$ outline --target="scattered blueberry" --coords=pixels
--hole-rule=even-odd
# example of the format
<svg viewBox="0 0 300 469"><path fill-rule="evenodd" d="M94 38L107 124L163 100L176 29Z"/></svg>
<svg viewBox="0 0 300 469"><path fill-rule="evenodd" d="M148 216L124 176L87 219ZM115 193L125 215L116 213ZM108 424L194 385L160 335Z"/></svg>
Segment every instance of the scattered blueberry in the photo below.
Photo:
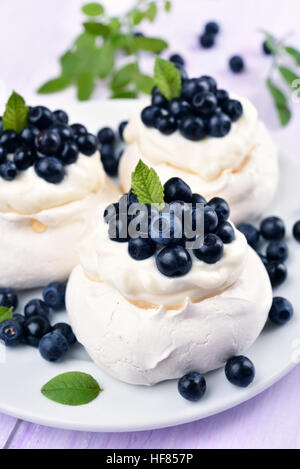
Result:
<svg viewBox="0 0 300 469"><path fill-rule="evenodd" d="M100 150L101 160L105 171L108 175L112 176L116 176L118 172L118 168L120 159L119 155L117 155L115 148L112 144L105 144L103 145L102 145Z"/></svg>
<svg viewBox="0 0 300 469"><path fill-rule="evenodd" d="M235 235L234 230L232 226L229 222L225 221L225 222L220 224L218 227L217 234L224 244L229 244L235 239Z"/></svg>
<svg viewBox="0 0 300 469"><path fill-rule="evenodd" d="M80 152L87 156L92 156L97 150L97 138L93 135L88 133L83 135L78 136L76 142Z"/></svg>
<svg viewBox="0 0 300 469"><path fill-rule="evenodd" d="M214 209L217 214L219 222L220 223L222 223L226 221L229 217L230 213L230 209L228 203L223 199L219 197L215 197L209 201L208 205Z"/></svg>
<svg viewBox="0 0 300 469"><path fill-rule="evenodd" d="M266 256L269 262L270 261L274 261L285 262L288 257L289 252L288 247L286 243L282 241L272 241L268 246L266 252Z"/></svg>
<svg viewBox="0 0 300 469"><path fill-rule="evenodd" d="M261 222L260 229L260 231L262 235L266 240L273 241L280 241L284 238L285 234L285 226L283 222L280 218L273 216L266 218Z"/></svg>
<svg viewBox="0 0 300 469"><path fill-rule="evenodd" d="M260 232L253 225L245 223L242 223L236 228L243 233L246 238L249 245L254 249L256 249L258 245L260 237Z"/></svg>
<svg viewBox="0 0 300 469"><path fill-rule="evenodd" d="M186 138L190 140L197 141L198 141L204 138L205 134L205 125L203 120L201 117L191 116L187 116L182 119L179 124L179 129L181 134Z"/></svg>
<svg viewBox="0 0 300 469"><path fill-rule="evenodd" d="M109 127L104 127L106 128L102 128L98 133L98 140L100 144L114 144L115 142L115 134L113 130Z"/></svg>
<svg viewBox="0 0 300 469"><path fill-rule="evenodd" d="M273 262L268 262L267 266L266 266L272 286L274 288L279 286L280 285L286 280L287 276L287 269L284 263L275 261L271 261Z"/></svg>
<svg viewBox="0 0 300 469"><path fill-rule="evenodd" d="M202 47L206 49L211 48L215 45L215 34L207 33L203 33L199 38L199 42Z"/></svg>
<svg viewBox="0 0 300 469"><path fill-rule="evenodd" d="M0 165L0 175L3 179L7 181L11 181L14 180L17 176L18 172L16 166L13 162L9 161L6 162Z"/></svg>
<svg viewBox="0 0 300 469"><path fill-rule="evenodd" d="M193 195L191 190L189 186L180 178L175 177L170 179L166 182L164 186L165 202L168 203L179 200L187 203L191 203Z"/></svg>
<svg viewBox="0 0 300 469"><path fill-rule="evenodd" d="M4 306L8 308L12 308L11 307L15 310L17 308L18 304L18 298L16 292L10 288L5 288L1 287L0 290L0 306Z"/></svg>
<svg viewBox="0 0 300 469"><path fill-rule="evenodd" d="M19 170L25 170L32 166L35 162L36 161L36 157L32 150L24 148L20 148L15 152L13 161L18 171Z"/></svg>
<svg viewBox="0 0 300 469"><path fill-rule="evenodd" d="M127 127L128 121L122 121L119 125L118 131L121 141L124 141L124 132L126 125Z"/></svg>
<svg viewBox="0 0 300 469"><path fill-rule="evenodd" d="M286 299L282 297L274 297L273 300L271 309L269 313L269 319L276 324L281 325L282 325L288 322L292 317L294 313L293 307L291 303Z"/></svg>
<svg viewBox="0 0 300 469"><path fill-rule="evenodd" d="M213 264L219 261L223 255L224 249L223 243L221 239L216 235L211 233L205 235L204 240L203 246L198 249L194 249L194 253L197 258L202 261L209 264Z"/></svg>
<svg viewBox="0 0 300 469"><path fill-rule="evenodd" d="M244 61L242 57L238 55L234 55L236 56L231 57L229 61L229 66L232 72L236 73L240 73L244 71L245 67Z"/></svg>
<svg viewBox="0 0 300 469"><path fill-rule="evenodd" d="M185 62L183 58L180 54L174 54L169 57L169 61L173 62L174 63L178 64L183 67L185 66Z"/></svg>
<svg viewBox="0 0 300 469"><path fill-rule="evenodd" d="M165 276L173 278L180 277L187 274L190 270L192 266L192 261L190 255L186 249L179 245L175 245L177 246L166 247L161 250L156 256L156 264L159 271Z"/></svg>
<svg viewBox="0 0 300 469"><path fill-rule="evenodd" d="M36 171L37 175L46 181L50 183L57 184L61 182L64 178L65 174L65 170L62 162L57 158L48 156L43 158L38 159L34 166Z"/></svg>
<svg viewBox="0 0 300 469"><path fill-rule="evenodd" d="M253 364L247 357L243 356L236 356L229 359L226 364L225 369L225 373L226 377L230 383L236 386L241 387L247 387L253 382L255 375L255 368Z"/></svg>
<svg viewBox="0 0 300 469"><path fill-rule="evenodd" d="M51 326L49 320L45 316L37 315L35 316L31 316L27 318L24 324L24 336L28 344L34 347L38 347L41 338L51 330Z"/></svg>
<svg viewBox="0 0 300 469"><path fill-rule="evenodd" d="M299 242L300 242L300 221L298 221L294 224L293 229L293 235L295 239Z"/></svg>
<svg viewBox="0 0 300 469"><path fill-rule="evenodd" d="M51 283L43 289L43 298L46 305L54 310L59 310L64 308L65 306L65 298L66 284L64 283L58 282L54 282L52 283Z"/></svg>
<svg viewBox="0 0 300 469"><path fill-rule="evenodd" d="M210 21L212 22L208 22L205 26L205 33L217 35L215 34L218 34L220 30L220 27L218 23L214 21Z"/></svg>
<svg viewBox="0 0 300 469"><path fill-rule="evenodd" d="M139 261L147 259L153 256L156 250L156 244L149 238L142 238L141 237L134 239L130 239L128 247L128 251L130 256L134 259Z"/></svg>
<svg viewBox="0 0 300 469"><path fill-rule="evenodd" d="M53 326L53 331L56 331L62 334L67 340L69 346L70 346L74 345L77 341L77 340L73 332L72 328L69 324L65 323L58 323Z"/></svg>
<svg viewBox="0 0 300 469"><path fill-rule="evenodd" d="M25 305L24 312L25 317L27 318L31 316L36 316L36 315L48 317L50 312L49 308L48 307L45 302L39 299L33 299L30 301Z"/></svg>
<svg viewBox="0 0 300 469"><path fill-rule="evenodd" d="M209 135L212 137L220 138L224 137L230 132L231 128L231 121L229 117L224 113L220 112L216 112L210 119L208 123L208 127Z"/></svg>
<svg viewBox="0 0 300 469"><path fill-rule="evenodd" d="M48 128L54 123L54 119L55 119L53 114L48 108L41 106L37 106L32 108L29 110L28 120L29 124L30 124L36 127L41 130Z"/></svg>
<svg viewBox="0 0 300 469"><path fill-rule="evenodd" d="M0 339L3 340L6 346L15 346L20 344L23 340L23 328L21 324L16 320L12 319L8 319L0 324Z"/></svg>
<svg viewBox="0 0 300 469"><path fill-rule="evenodd" d="M44 359L48 361L53 362L60 360L67 352L69 348L68 342L66 338L60 332L54 331L49 333L48 333L42 337L39 343L39 350L41 355Z"/></svg>
<svg viewBox="0 0 300 469"><path fill-rule="evenodd" d="M178 390L181 396L186 399L190 401L196 402L200 400L204 395L206 391L206 382L204 377L200 374L196 372L190 372L181 378L178 383Z"/></svg>

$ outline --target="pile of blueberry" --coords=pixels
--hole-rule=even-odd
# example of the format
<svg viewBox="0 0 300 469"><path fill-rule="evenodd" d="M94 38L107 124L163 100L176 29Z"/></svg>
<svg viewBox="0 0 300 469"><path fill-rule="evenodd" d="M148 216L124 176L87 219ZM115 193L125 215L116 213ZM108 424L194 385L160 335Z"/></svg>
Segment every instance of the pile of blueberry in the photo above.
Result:
<svg viewBox="0 0 300 469"><path fill-rule="evenodd" d="M199 42L202 47L207 49L213 47L215 44L216 37L220 31L220 27L218 23L214 21L213 21L206 23L203 34L202 33L199 37Z"/></svg>
<svg viewBox="0 0 300 469"><path fill-rule="evenodd" d="M50 312L63 309L65 305L65 284L54 282L43 289L43 300L39 299L33 299L26 304L24 310L24 315L15 313L18 306L18 298L15 292L9 288L0 288L0 306L4 306L8 308L13 308L14 313L12 318L0 323L0 339L8 346L16 346L22 344L28 344L39 349L41 356L48 361L56 361L62 358L72 345L76 344L76 338L72 330L71 326L65 323L58 323L51 327L49 319Z"/></svg>
<svg viewBox="0 0 300 469"><path fill-rule="evenodd" d="M128 233L128 225L132 220L132 216L128 215L131 204L138 203L137 197L130 191L127 197L126 213L122 213L121 202L108 206L104 213L104 218L109 226L109 236L112 241L127 242L129 255L134 259L140 261L155 256L157 268L164 275L168 277L179 277L188 273L192 266L192 257L186 246L187 240L185 236L185 231L182 225L186 211L190 211L190 218L195 227L199 213L195 204L204 204L204 244L198 249L193 249L193 253L196 258L208 264L214 264L222 258L225 244L231 243L235 239L234 229L228 221L230 210L226 201L217 197L208 202L199 194L193 194L189 186L179 178L172 178L164 184L165 201L168 205L166 211L159 212L152 207L148 207L146 225L147 233L141 232L139 237L131 238ZM179 237L175 237L179 233L183 234Z"/></svg>
<svg viewBox="0 0 300 469"><path fill-rule="evenodd" d="M142 122L148 127L156 129L165 135L170 135L179 130L182 136L189 140L198 141L207 136L214 137L224 137L230 132L232 123L238 121L243 113L243 109L242 105L238 100L230 99L228 92L222 89L218 89L216 81L211 76L202 76L198 78L186 79L182 79L182 93L180 97L169 101L163 96L157 87L153 88L151 105L142 110L141 116Z"/></svg>
<svg viewBox="0 0 300 469"><path fill-rule="evenodd" d="M122 121L119 125L117 134L109 127L105 127L99 130L97 136L99 144L99 148L101 156L101 160L105 171L109 176L117 176L120 159L123 153L123 149L120 147L120 143L124 142L123 133L128 121Z"/></svg>

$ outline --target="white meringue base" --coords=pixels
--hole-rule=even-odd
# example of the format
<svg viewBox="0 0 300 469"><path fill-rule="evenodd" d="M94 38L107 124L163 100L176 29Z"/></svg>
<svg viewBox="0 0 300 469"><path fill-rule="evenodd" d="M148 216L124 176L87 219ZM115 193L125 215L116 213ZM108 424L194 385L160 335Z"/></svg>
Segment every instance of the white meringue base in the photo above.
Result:
<svg viewBox="0 0 300 469"><path fill-rule="evenodd" d="M14 212L0 212L0 231L1 235L0 252L0 286L11 287L17 289L26 289L44 286L53 281L61 281L66 280L71 271L79 261L78 246L91 231L107 205L119 197L120 191L112 182L107 181L105 187L96 193L91 193L81 200L66 204L30 215L19 214ZM40 233L33 230L32 223L46 227L45 231Z"/></svg>
<svg viewBox="0 0 300 469"><path fill-rule="evenodd" d="M249 255L245 268L238 281L230 288L214 296L197 303L191 303L188 299L182 308L175 310L166 310L163 306L157 309L142 309L130 303L114 288L105 283L91 281L85 275L81 266L77 266L73 271L68 282L66 302L73 329L78 339L82 343L93 360L115 378L128 383L140 385L153 385L161 381L179 378L189 371L196 371L204 373L222 366L229 357L243 352L251 346L260 333L266 321L272 301L272 290L266 270L256 253L249 247Z"/></svg>
<svg viewBox="0 0 300 469"><path fill-rule="evenodd" d="M131 175L140 159L156 170L163 184L172 177L180 177L190 186L193 192L202 194L208 200L216 196L222 197L229 203L231 210L231 220L236 224L261 215L265 209L272 201L278 184L279 173L278 168L278 150L264 124L260 122L255 136L256 146L250 153L244 165L238 170L224 170L219 177L210 181L206 181L198 175L167 164L156 164L148 160L140 151L136 143L129 144L120 160L119 175L122 189L126 192L131 188ZM181 158L189 158L188 153Z"/></svg>

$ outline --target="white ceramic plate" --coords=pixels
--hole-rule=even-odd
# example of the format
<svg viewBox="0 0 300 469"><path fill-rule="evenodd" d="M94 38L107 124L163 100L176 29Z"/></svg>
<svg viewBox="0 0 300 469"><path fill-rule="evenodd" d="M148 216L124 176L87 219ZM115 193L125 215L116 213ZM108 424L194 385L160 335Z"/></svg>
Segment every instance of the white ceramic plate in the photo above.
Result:
<svg viewBox="0 0 300 469"><path fill-rule="evenodd" d="M152 429L180 424L203 418L230 408L247 400L261 392L281 378L300 361L300 312L297 307L300 303L300 271L300 247L291 237L291 229L294 221L300 218L300 195L299 191L300 169L297 163L285 155L281 155L281 179L277 197L268 213L282 216L287 226L290 255L288 262L289 277L286 283L274 292L291 300L295 308L295 316L286 326L278 327L268 324L257 341L246 354L254 362L256 369L256 379L250 387L243 389L232 386L225 378L223 369L210 373L206 376L207 382L207 393L199 403L191 403L181 398L177 391L177 382L166 382L151 388L128 385L114 380L93 364L81 346L76 345L63 363L53 364L44 361L37 350L26 346L13 349L0 348L0 410L13 416L41 424L70 429L97 431L128 431ZM68 407L53 402L45 398L40 392L42 385L58 374L68 371L82 371L92 374L104 389L97 399L90 404L80 407ZM135 103L131 101L97 102L77 105L69 110L73 122L78 121L85 123L92 132L105 125L117 126L118 122L127 118ZM41 296L41 290L21 295L20 312L24 302L31 298ZM52 323L67 319L65 313L52 314Z"/></svg>

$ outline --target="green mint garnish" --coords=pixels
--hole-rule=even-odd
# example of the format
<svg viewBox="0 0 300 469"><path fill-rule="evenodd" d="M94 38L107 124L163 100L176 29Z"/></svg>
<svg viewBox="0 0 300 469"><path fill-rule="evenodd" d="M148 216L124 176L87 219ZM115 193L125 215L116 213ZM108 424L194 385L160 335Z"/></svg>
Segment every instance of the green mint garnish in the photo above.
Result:
<svg viewBox="0 0 300 469"><path fill-rule="evenodd" d="M29 109L26 105L24 99L18 94L14 91L10 97L6 105L5 111L2 119L3 129L4 131L8 130L12 130L18 133L20 133L27 124L28 122L28 115Z"/></svg>
<svg viewBox="0 0 300 469"><path fill-rule="evenodd" d="M12 319L13 315L13 307L9 308L2 306L0 306L0 323L1 323L9 319Z"/></svg>
<svg viewBox="0 0 300 469"><path fill-rule="evenodd" d="M164 205L164 188L157 174L153 168L150 168L140 159L131 177L131 185L133 192L137 197L139 203L144 204L154 204L160 209L162 209Z"/></svg>
<svg viewBox="0 0 300 469"><path fill-rule="evenodd" d="M179 71L174 64L166 60L157 57L155 62L154 75L154 80L155 84L166 99L170 100L181 96L182 83L181 76Z"/></svg>
<svg viewBox="0 0 300 469"><path fill-rule="evenodd" d="M96 2L92 2L83 6L82 9L83 13L90 17L100 16L100 15L104 14L104 7L100 4Z"/></svg>
<svg viewBox="0 0 300 469"><path fill-rule="evenodd" d="M65 405L76 406L87 404L96 398L102 390L96 380L90 375L80 372L68 372L59 375L49 381L42 387L41 391L44 396L51 400Z"/></svg>
<svg viewBox="0 0 300 469"><path fill-rule="evenodd" d="M273 82L269 77L267 80L267 86L274 101L274 102L278 115L281 125L283 126L287 125L291 118L291 112L288 105L286 96L284 94Z"/></svg>

